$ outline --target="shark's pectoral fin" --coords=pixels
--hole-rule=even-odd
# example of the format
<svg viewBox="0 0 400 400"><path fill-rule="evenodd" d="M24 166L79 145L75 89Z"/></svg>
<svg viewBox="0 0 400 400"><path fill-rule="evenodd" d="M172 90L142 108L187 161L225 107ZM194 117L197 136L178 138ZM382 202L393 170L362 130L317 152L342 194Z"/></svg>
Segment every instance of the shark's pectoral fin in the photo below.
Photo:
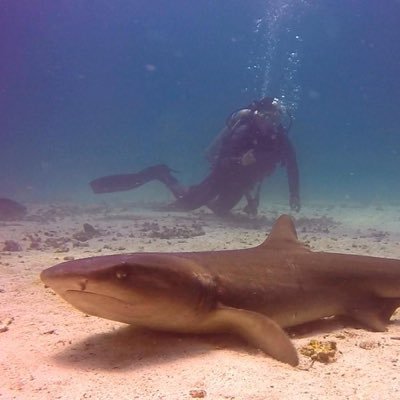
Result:
<svg viewBox="0 0 400 400"><path fill-rule="evenodd" d="M250 311L222 306L219 306L210 316L208 323L211 330L218 330L233 331L242 337L247 341L279 361L287 363L295 367L299 362L297 352L288 336L278 324L265 315Z"/></svg>

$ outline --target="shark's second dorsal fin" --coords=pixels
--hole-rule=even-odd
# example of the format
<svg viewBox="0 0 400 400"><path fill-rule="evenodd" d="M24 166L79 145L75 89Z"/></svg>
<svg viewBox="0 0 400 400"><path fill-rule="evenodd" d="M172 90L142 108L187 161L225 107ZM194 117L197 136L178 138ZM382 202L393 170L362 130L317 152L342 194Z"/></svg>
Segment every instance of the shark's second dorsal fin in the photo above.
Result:
<svg viewBox="0 0 400 400"><path fill-rule="evenodd" d="M259 247L280 248L296 247L309 250L303 243L298 240L297 234L293 220L289 215L283 214L277 219L273 225L270 233L266 240Z"/></svg>

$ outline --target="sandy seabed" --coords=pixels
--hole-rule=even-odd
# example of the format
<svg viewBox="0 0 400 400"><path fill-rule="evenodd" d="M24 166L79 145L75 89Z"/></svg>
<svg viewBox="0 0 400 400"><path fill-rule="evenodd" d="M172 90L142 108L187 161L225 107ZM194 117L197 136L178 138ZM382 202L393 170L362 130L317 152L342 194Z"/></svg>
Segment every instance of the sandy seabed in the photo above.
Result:
<svg viewBox="0 0 400 400"><path fill-rule="evenodd" d="M293 341L298 351L312 339L337 342L336 361L327 364L314 362L302 354L299 368L294 368L278 362L233 337L225 335L195 336L142 332L122 324L85 315L75 310L42 284L39 278L41 270L67 259L137 251L192 251L245 248L260 244L270 230L273 220L288 209L277 204L265 207L256 221L241 216L228 220L220 220L205 211L175 214L141 209L132 205L120 206L57 204L31 205L29 215L22 221L0 222L0 250L7 244L12 251L0 251L0 399L190 399L195 398L218 399L400 399L400 312L395 313L386 333L376 333L343 325L337 322L322 325L294 335ZM296 218L299 239L307 243L313 250L329 251L400 258L400 206L316 205L304 208ZM96 232L83 231L83 223L91 224Z"/></svg>

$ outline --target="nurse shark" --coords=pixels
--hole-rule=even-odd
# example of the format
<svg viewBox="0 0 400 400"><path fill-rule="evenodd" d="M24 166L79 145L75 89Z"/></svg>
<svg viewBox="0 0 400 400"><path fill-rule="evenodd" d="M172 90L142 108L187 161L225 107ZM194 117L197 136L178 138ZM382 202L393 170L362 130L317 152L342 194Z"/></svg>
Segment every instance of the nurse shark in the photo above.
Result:
<svg viewBox="0 0 400 400"><path fill-rule="evenodd" d="M270 234L262 244L252 248L233 250L163 253L159 252L122 254L102 256L64 262L44 270L41 274L42 281L73 306L84 313L153 330L195 334L221 332L235 333L257 348L276 359L294 366L299 362L297 351L284 329L333 316L347 316L371 331L384 331L393 313L400 305L400 260L368 256L312 251L298 240L293 221L289 215L281 215L274 224Z"/></svg>

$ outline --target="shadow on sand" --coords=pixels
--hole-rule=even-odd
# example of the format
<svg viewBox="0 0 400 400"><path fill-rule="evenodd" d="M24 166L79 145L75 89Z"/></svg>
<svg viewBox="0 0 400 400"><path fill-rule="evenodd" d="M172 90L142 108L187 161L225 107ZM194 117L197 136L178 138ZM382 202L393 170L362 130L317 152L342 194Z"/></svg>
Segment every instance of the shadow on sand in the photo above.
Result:
<svg viewBox="0 0 400 400"><path fill-rule="evenodd" d="M263 353L253 348L234 335L226 334L194 335L176 334L150 331L129 326L125 326L109 332L89 336L85 339L69 346L54 356L57 362L67 367L95 370L99 369L113 371L144 368L150 365L163 364L179 359L198 357L212 351L227 350L257 356L266 357ZM288 331L290 337L296 339L312 337L318 335L332 333L339 331L345 327L351 327L348 322L339 318L330 318L295 327ZM392 324L400 324L397 319Z"/></svg>
<svg viewBox="0 0 400 400"><path fill-rule="evenodd" d="M236 352L257 354L257 350L253 349L238 338L228 334L200 335L188 335L149 331L128 326L119 328L113 331L89 336L85 339L69 346L54 356L57 362L71 368L79 367L85 370L89 369L98 370L96 369L119 371L117 370L136 369L144 368L149 365L167 363L177 359L192 358L202 355L210 351L217 351L223 349L228 349Z"/></svg>

